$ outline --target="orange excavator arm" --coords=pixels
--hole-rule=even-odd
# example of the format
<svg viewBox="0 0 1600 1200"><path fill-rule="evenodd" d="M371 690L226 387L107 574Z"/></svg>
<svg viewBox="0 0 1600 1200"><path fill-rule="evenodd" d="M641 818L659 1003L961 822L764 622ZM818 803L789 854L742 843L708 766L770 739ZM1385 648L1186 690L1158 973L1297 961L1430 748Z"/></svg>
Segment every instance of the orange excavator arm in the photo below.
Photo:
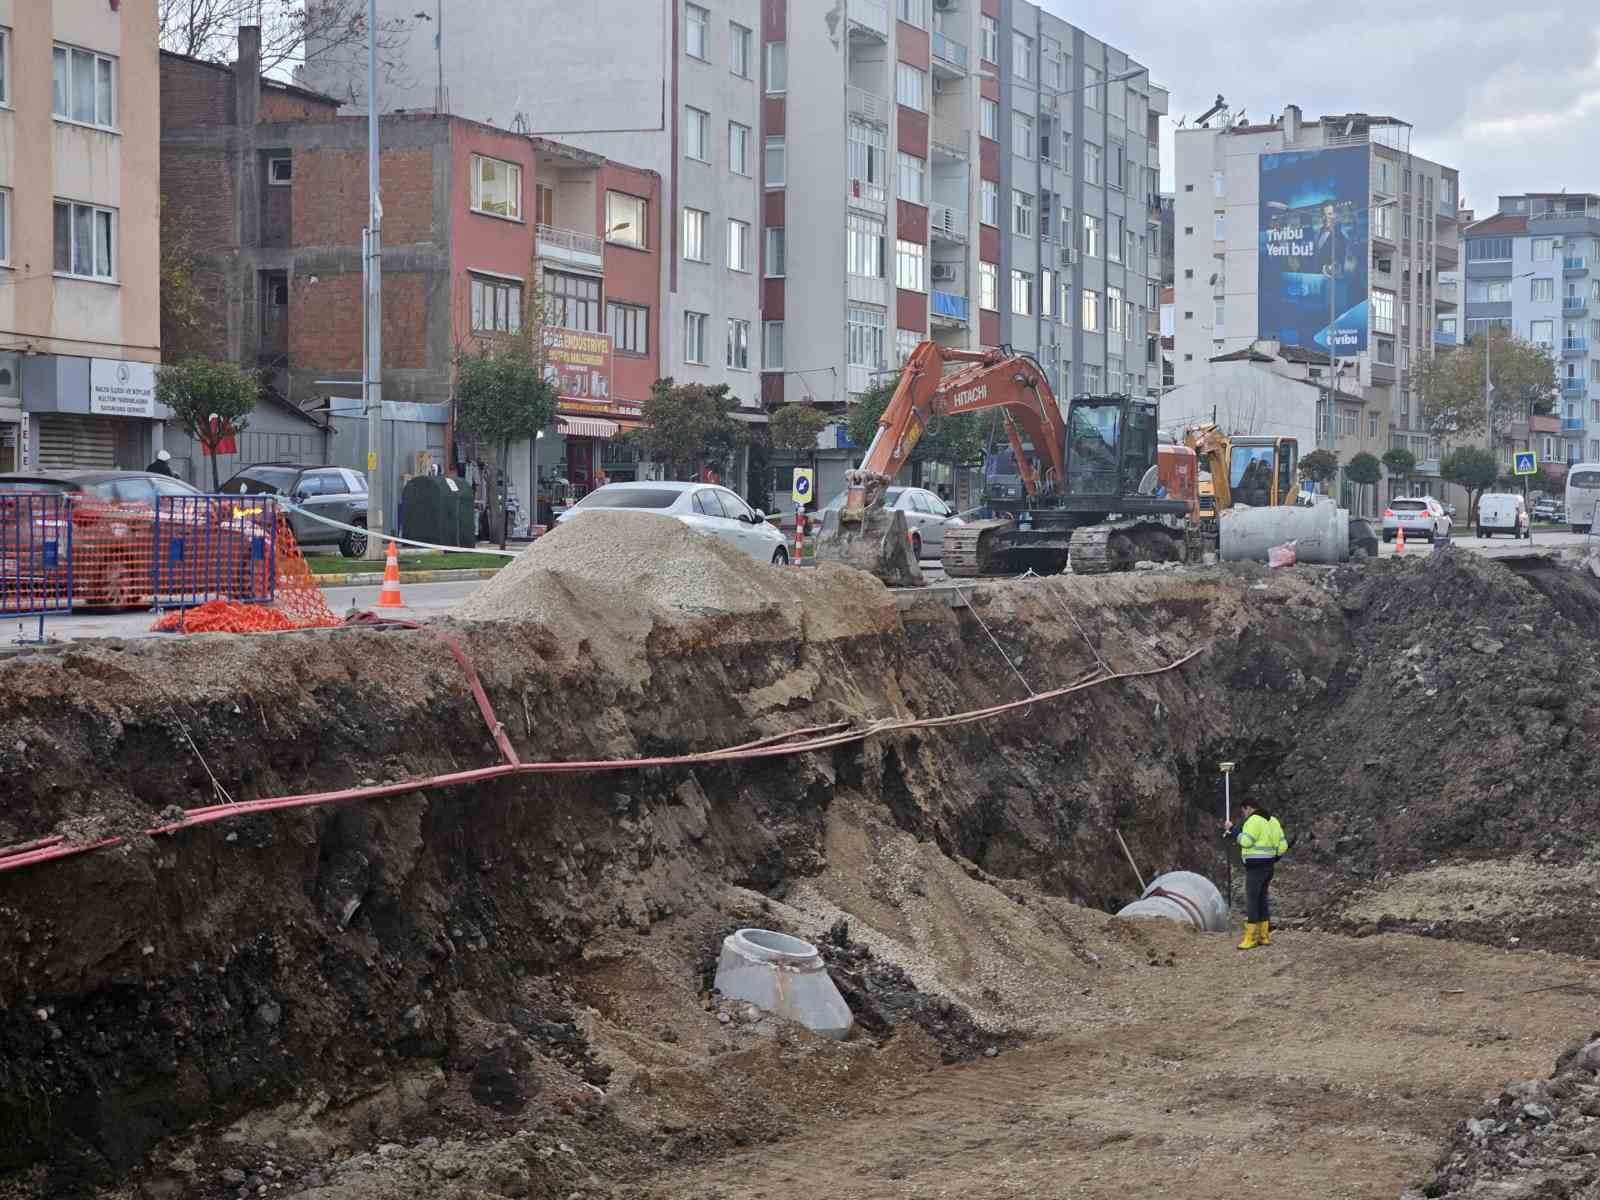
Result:
<svg viewBox="0 0 1600 1200"><path fill-rule="evenodd" d="M1037 495L1042 488L1060 488L1064 479L1066 430L1055 396L1037 363L1028 357L992 351L966 351L947 348L924 340L911 355L858 470L846 473L849 490L846 509L854 512L875 504L909 458L933 418L1000 408L1029 495ZM1023 450L1019 427L1040 459L1041 474L1035 475Z"/></svg>

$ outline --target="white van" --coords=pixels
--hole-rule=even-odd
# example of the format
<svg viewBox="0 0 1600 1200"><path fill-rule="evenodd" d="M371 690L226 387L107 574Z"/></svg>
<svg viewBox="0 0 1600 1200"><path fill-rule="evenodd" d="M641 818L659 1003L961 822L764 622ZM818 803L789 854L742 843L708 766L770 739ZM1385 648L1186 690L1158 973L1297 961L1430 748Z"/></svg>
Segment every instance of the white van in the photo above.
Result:
<svg viewBox="0 0 1600 1200"><path fill-rule="evenodd" d="M1589 534L1596 523L1596 506L1600 499L1600 463L1591 462L1575 464L1569 468L1566 486L1566 518L1573 533Z"/></svg>
<svg viewBox="0 0 1600 1200"><path fill-rule="evenodd" d="M1521 495L1510 493L1486 493L1480 497L1476 527L1476 532L1479 539L1489 537L1496 533L1508 533L1518 538L1529 536L1530 518L1524 499Z"/></svg>

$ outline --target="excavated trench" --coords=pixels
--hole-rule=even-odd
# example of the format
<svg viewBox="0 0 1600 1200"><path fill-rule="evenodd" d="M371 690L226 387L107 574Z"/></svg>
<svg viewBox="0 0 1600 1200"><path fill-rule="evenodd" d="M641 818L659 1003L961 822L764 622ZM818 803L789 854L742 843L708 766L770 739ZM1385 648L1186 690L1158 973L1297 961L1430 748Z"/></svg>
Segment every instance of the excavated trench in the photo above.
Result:
<svg viewBox="0 0 1600 1200"><path fill-rule="evenodd" d="M565 581L571 608L560 617L453 625L523 761L584 760L700 752L811 726L966 711L1114 671L1151 668L1202 651L1173 672L1106 684L973 725L895 733L802 756L706 766L528 776L349 805L255 815L153 839L136 832L177 811L215 802L417 779L494 762L495 746L453 660L432 632L371 630L69 647L0 663L0 846L64 832L74 843L127 834L125 845L0 876L0 1195L75 1195L131 1178L152 1195L235 1195L235 1176L196 1178L193 1148L263 1143L304 1171L352 1148L469 1131L538 1111L585 1161L519 1159L505 1195L600 1195L604 1179L783 1135L796 1117L770 1092L674 1093L677 1115L610 1105L611 1062L629 1061L630 1095L696 1078L668 992L700 1014L700 966L722 930L753 917L819 939L804 917L850 919L826 943L830 968L853 989L865 1032L916 1062L922 1037L956 1057L999 1047L1029 1024L982 1014L996 987L974 981L955 1003L859 940L888 891L976 887L1111 910L1136 891L1113 832L1119 829L1147 871L1216 868L1217 759L1238 760L1235 789L1263 790L1309 834L1307 913L1407 862L1371 845L1370 836L1410 828L1392 790L1354 788L1369 769L1368 707L1394 687L1383 608L1405 586L1450 596L1478 566L1442 563L1358 574L1217 569L984 585L966 610L928 601L903 609L849 572L818 571L795 603L638 621L593 581ZM1490 581L1574 639L1593 590L1573 572L1560 606L1511 579ZM876 847L925 847L957 868L953 883L906 858L892 881L845 834L860 828ZM1456 701L1503 686L1501 659L1407 659L1458 673ZM1565 729L1555 754L1577 779L1592 723L1576 710L1533 725ZM1437 764L1492 790L1500 781L1478 747L1463 742ZM630 1030L614 1055L591 1046L594 1020ZM1055 918L1067 961L1094 959L1071 924ZM715 1136L680 1111L724 1114ZM1527 849L1510 828L1495 835L1508 853ZM1580 671L1596 671L1589 640Z"/></svg>

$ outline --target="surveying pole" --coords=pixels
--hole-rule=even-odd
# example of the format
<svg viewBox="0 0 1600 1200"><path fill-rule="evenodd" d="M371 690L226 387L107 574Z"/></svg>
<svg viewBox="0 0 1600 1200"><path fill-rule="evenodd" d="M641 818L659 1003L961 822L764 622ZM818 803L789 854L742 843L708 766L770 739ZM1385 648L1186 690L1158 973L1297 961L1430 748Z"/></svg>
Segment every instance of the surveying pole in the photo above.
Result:
<svg viewBox="0 0 1600 1200"><path fill-rule="evenodd" d="M1237 765L1232 761L1219 762L1219 768L1223 775L1225 802L1225 825L1231 825L1231 774ZM1224 854L1225 872L1225 906L1231 913L1231 854L1225 844Z"/></svg>

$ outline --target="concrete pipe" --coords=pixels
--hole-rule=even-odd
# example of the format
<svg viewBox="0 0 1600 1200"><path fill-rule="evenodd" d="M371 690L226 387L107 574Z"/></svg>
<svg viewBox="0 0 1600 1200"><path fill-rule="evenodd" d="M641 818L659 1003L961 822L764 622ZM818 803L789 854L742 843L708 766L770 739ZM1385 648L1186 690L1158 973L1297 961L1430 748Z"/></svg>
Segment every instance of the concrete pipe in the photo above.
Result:
<svg viewBox="0 0 1600 1200"><path fill-rule="evenodd" d="M1127 905L1117 913L1117 917L1140 918L1159 918L1186 924L1199 931L1222 932L1227 930L1227 909L1219 889L1208 879L1190 871L1174 871L1159 876L1149 885L1139 899Z"/></svg>
<svg viewBox="0 0 1600 1200"><path fill-rule="evenodd" d="M1299 562L1332 564L1348 561L1350 553L1350 512L1328 502L1306 507L1237 507L1219 513L1219 550L1222 561L1266 561L1271 548L1290 541L1295 541L1296 557Z"/></svg>
<svg viewBox="0 0 1600 1200"><path fill-rule="evenodd" d="M806 941L773 931L748 928L735 931L724 939L715 978L715 988L725 997L747 1001L764 1010L797 1022L819 1035L837 1039L848 1037L853 1021L851 1011L830 978L816 948Z"/></svg>

